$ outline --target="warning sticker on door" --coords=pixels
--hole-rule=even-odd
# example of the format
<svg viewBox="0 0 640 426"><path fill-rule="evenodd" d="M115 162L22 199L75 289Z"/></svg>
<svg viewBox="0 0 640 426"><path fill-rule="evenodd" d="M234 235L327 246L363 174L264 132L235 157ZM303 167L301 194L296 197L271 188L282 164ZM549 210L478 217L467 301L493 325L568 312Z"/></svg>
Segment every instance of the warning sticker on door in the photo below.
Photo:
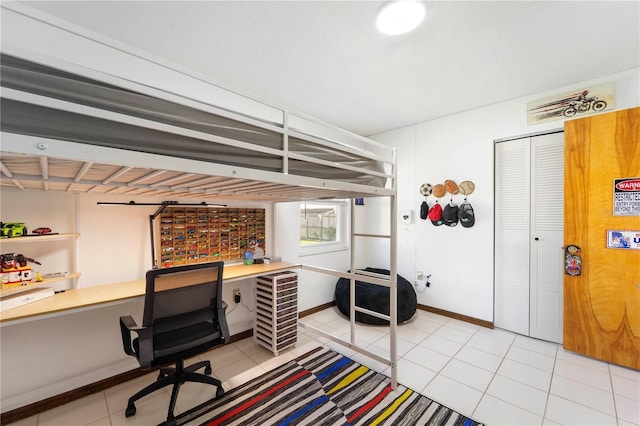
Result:
<svg viewBox="0 0 640 426"><path fill-rule="evenodd" d="M628 178L614 179L614 201L613 216L640 216L640 177Z"/></svg>
<svg viewBox="0 0 640 426"><path fill-rule="evenodd" d="M616 248L623 249L640 250L640 230L633 231L623 230L607 230L607 248Z"/></svg>

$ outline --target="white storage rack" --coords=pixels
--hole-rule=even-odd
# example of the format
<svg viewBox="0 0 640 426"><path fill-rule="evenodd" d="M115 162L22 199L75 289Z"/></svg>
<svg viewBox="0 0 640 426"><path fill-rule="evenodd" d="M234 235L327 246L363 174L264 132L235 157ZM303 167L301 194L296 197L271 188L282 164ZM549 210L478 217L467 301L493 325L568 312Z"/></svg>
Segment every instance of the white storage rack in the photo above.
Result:
<svg viewBox="0 0 640 426"><path fill-rule="evenodd" d="M297 341L298 311L298 286L297 280L298 274L294 272L283 272L275 274L257 277L256 279L254 295L255 299L254 330L253 338L256 343L272 351L276 357L281 350L295 345Z"/></svg>

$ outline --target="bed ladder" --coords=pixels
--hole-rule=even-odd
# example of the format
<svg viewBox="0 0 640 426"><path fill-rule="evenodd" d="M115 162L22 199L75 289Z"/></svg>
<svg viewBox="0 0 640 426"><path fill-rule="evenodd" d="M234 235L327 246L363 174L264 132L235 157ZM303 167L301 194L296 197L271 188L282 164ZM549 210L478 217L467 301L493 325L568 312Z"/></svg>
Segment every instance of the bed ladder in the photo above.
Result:
<svg viewBox="0 0 640 426"><path fill-rule="evenodd" d="M397 211L396 195L390 195L390 234L368 234L355 232L355 215L351 214L351 248L350 271L354 271L350 279L350 309L351 345L355 345L356 335L355 313L359 312L389 321L389 341L389 359L380 360L377 356L373 357L383 362L387 362L391 368L391 381L392 389L396 390L397 384L397 227L396 223ZM355 269L356 238L388 239L390 248L389 258L390 272L389 276ZM389 287L390 304L389 315L382 314L356 305L355 290L356 278L360 281L382 286ZM371 356L376 355L366 351L367 355ZM353 201L352 208L356 205Z"/></svg>
<svg viewBox="0 0 640 426"><path fill-rule="evenodd" d="M343 272L312 266L302 265L302 269L309 270L348 279L350 280L350 340L346 341L325 331L299 321L301 327L309 329L318 334L335 342L342 344L377 361L390 366L391 387L394 391L397 386L397 278L397 208L396 195L390 195L390 234L370 234L354 232L355 228L355 216L353 212L356 200L352 199L351 230L351 252L349 272ZM389 321L389 359L359 346L356 341L356 326L355 315L356 311ZM389 276L372 272L355 269L355 256L356 238L389 239L390 245ZM388 315L366 309L355 304L355 281L360 281L390 288L390 310Z"/></svg>

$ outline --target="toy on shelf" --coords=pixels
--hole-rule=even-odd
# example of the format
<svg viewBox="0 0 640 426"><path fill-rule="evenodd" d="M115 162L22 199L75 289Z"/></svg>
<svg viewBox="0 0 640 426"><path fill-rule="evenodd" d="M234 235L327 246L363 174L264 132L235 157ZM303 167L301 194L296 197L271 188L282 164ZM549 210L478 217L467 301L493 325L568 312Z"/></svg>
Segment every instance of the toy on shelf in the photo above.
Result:
<svg viewBox="0 0 640 426"><path fill-rule="evenodd" d="M27 235L28 232L26 224L21 222L2 222L0 229L0 236L8 238Z"/></svg>
<svg viewBox="0 0 640 426"><path fill-rule="evenodd" d="M11 253L8 253L0 255L0 279L2 283L2 286L21 285L27 285L32 279L32 274L31 267L26 265L28 262L40 265L42 264L34 259L26 257L22 254Z"/></svg>
<svg viewBox="0 0 640 426"><path fill-rule="evenodd" d="M38 227L32 231L34 235L35 234L40 235L51 234L52 232L51 228L47 227Z"/></svg>

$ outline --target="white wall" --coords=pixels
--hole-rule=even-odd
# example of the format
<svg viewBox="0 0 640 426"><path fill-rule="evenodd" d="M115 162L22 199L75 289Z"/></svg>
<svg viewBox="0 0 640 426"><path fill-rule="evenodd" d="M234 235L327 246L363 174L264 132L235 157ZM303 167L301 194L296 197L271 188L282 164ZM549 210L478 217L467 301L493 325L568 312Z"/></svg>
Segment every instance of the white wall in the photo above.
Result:
<svg viewBox="0 0 640 426"><path fill-rule="evenodd" d="M141 298L124 303L66 314L8 326L4 325L0 331L1 343L1 407L4 412L66 392L129 370L135 369L138 365L135 359L124 354L120 335L118 317L125 315L132 315L140 325L143 306Z"/></svg>
<svg viewBox="0 0 640 426"><path fill-rule="evenodd" d="M413 282L418 270L431 274L431 286L418 295L418 303L493 322L493 306L494 174L493 149L495 140L563 128L563 122L559 121L530 126L526 125L526 104L535 99L609 81L615 82L616 91L616 109L626 109L640 105L640 70L634 70L505 102L375 135L374 139L398 148L398 209L413 209L417 220L411 225L398 225L399 274ZM458 183L465 180L473 181L476 187L475 192L467 198L473 206L477 222L473 228L433 226L430 221L419 220L419 206L424 199L418 191L422 183L443 183L445 179L451 179ZM455 200L459 205L464 197L456 194ZM430 207L436 201L433 196L428 198ZM442 204L448 202L448 197L442 199Z"/></svg>

